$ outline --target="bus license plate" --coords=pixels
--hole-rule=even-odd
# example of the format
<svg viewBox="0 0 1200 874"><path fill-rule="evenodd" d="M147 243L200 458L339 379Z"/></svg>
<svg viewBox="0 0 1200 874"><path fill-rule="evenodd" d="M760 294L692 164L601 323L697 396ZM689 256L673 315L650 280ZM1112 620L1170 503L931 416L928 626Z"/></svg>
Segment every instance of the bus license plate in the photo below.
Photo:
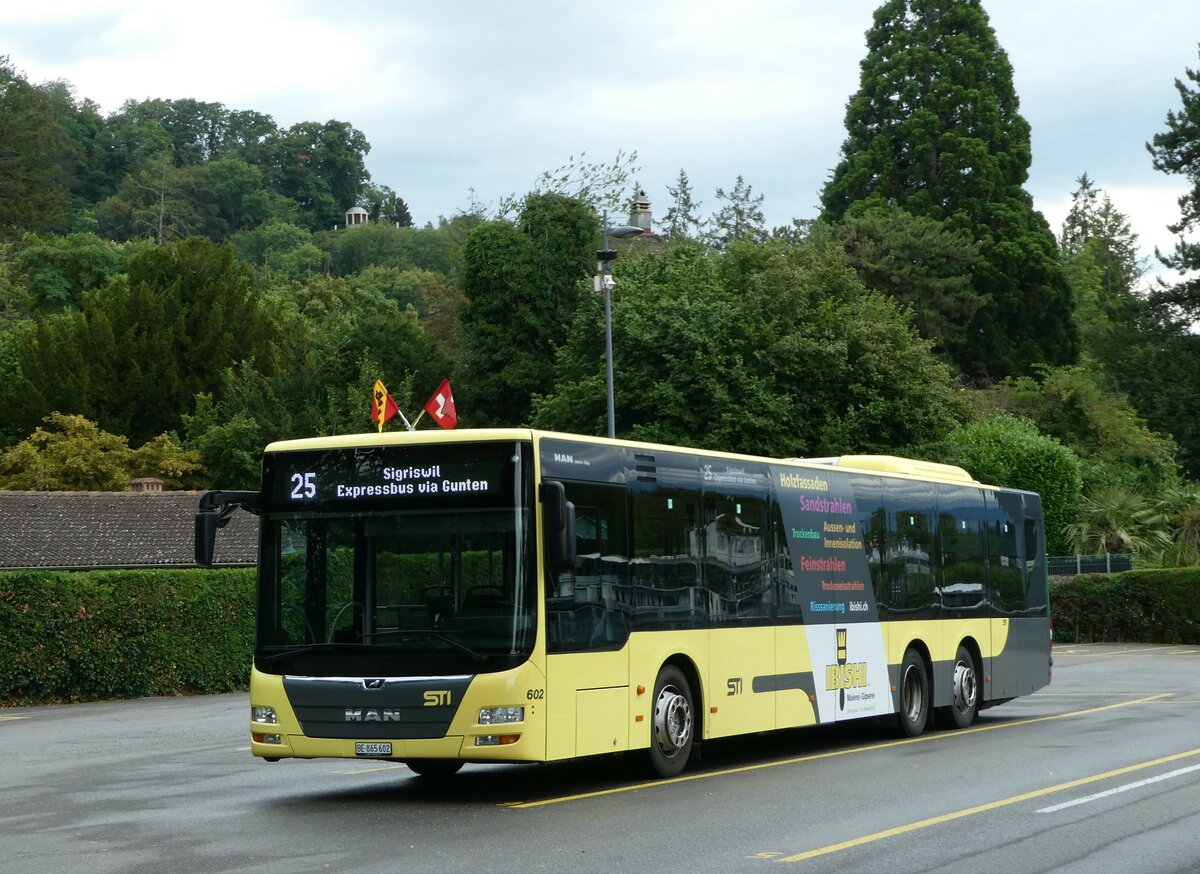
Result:
<svg viewBox="0 0 1200 874"><path fill-rule="evenodd" d="M369 757L392 756L392 744L389 742L359 742L355 744L355 752L356 756L365 756Z"/></svg>

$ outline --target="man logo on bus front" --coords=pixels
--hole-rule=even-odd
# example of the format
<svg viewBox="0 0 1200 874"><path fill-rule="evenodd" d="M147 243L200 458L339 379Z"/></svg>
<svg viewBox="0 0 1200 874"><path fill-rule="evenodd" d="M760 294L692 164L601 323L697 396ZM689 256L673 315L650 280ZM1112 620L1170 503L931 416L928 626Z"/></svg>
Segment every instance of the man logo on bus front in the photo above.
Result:
<svg viewBox="0 0 1200 874"><path fill-rule="evenodd" d="M385 678L371 678L369 679L364 679L363 682L364 689L369 690L378 690L384 688L385 684Z"/></svg>

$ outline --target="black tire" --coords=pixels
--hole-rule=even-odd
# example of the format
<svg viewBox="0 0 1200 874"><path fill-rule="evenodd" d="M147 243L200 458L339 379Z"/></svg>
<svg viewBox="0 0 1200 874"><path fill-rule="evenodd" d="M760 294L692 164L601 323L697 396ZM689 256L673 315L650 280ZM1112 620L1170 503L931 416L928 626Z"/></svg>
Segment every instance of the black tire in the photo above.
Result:
<svg viewBox="0 0 1200 874"><path fill-rule="evenodd" d="M906 652L900 671L898 693L898 725L901 733L907 737L917 737L923 732L928 721L930 709L930 686L927 669L923 658L912 648Z"/></svg>
<svg viewBox="0 0 1200 874"><path fill-rule="evenodd" d="M462 768L464 763L458 760L444 759L418 759L405 762L406 766L418 776L432 778L446 778L454 775Z"/></svg>
<svg viewBox="0 0 1200 874"><path fill-rule="evenodd" d="M696 723L694 701L690 687L683 673L673 665L666 665L659 673L654 690L649 757L650 766L656 775L664 778L677 776L685 769L693 748Z"/></svg>
<svg viewBox="0 0 1200 874"><path fill-rule="evenodd" d="M964 646L959 645L952 675L951 704L938 710L939 723L945 726L960 729L969 728L977 715L979 703L979 672L971 652Z"/></svg>

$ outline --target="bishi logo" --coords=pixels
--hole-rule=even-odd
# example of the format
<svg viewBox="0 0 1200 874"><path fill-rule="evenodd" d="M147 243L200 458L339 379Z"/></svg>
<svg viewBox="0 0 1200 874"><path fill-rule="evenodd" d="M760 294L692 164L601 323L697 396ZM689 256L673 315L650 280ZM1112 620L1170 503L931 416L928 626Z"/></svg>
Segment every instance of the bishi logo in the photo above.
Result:
<svg viewBox="0 0 1200 874"><path fill-rule="evenodd" d="M451 694L450 690L429 690L424 693L424 707L449 706L451 703Z"/></svg>
<svg viewBox="0 0 1200 874"><path fill-rule="evenodd" d="M838 701L840 710L845 708L845 690L867 686L867 662L848 663L848 629L838 628L836 632L836 664L826 666L826 691L838 691Z"/></svg>

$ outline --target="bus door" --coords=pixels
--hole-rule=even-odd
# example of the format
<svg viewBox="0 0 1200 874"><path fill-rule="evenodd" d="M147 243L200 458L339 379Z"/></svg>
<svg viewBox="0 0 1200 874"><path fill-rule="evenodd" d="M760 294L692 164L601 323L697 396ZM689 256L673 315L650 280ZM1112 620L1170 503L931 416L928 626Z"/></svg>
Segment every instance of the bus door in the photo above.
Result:
<svg viewBox="0 0 1200 874"><path fill-rule="evenodd" d="M625 489L623 485L565 482L566 497L575 507L576 559L573 567L558 573L547 573L545 611L547 663L547 759L558 759L627 749L629 744L629 671L627 642L632 622L629 573L629 543Z"/></svg>
<svg viewBox="0 0 1200 874"><path fill-rule="evenodd" d="M714 737L777 728L776 707L779 694L796 694L782 688L776 662L776 596L772 574L768 500L770 486L767 465L702 457L700 474L703 493L702 546L704 588L709 629L709 705L707 709L705 736Z"/></svg>

